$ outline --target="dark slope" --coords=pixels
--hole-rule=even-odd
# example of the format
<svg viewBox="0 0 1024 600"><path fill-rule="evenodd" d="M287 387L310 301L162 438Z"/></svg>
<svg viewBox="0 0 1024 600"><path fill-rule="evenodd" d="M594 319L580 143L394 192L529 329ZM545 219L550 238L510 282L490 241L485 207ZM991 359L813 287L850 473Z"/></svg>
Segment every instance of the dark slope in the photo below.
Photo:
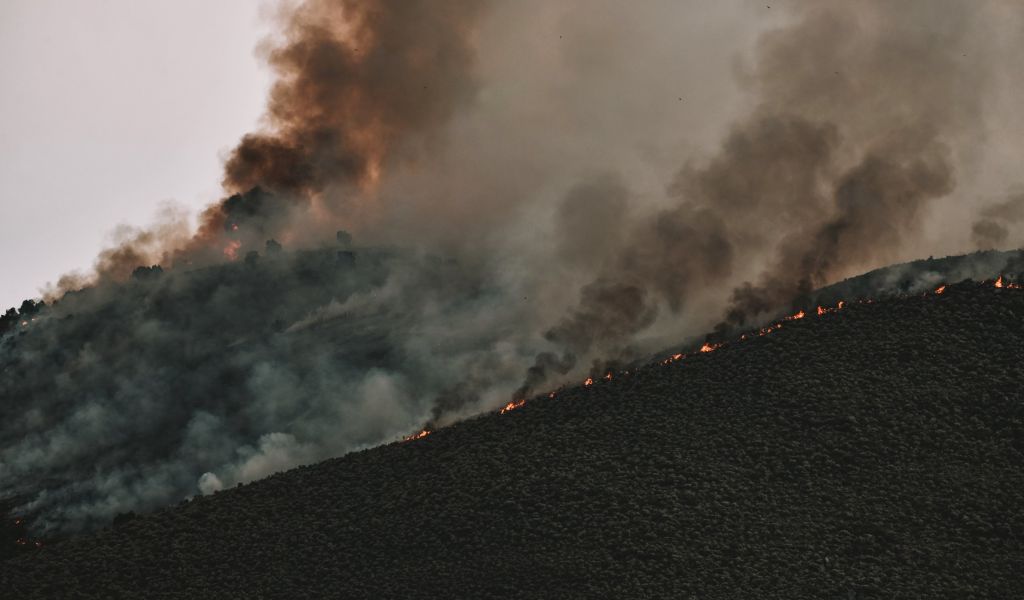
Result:
<svg viewBox="0 0 1024 600"><path fill-rule="evenodd" d="M270 473L259 461L283 465L312 461L392 440L430 415L448 422L448 412L475 412L486 397L510 395L541 351L552 350L539 331L523 331L510 291L453 261L399 249L352 247L344 234L335 243L316 249L291 251L271 242L261 256L251 253L239 261L203 267L139 268L127 282L109 282L68 295L50 307L27 303L0 320L0 467L0 514L23 519L29 536L50 539L108 526L119 513L152 511L197 493ZM821 302L934 288L940 282L1024 272L1021 251L977 253L891 266L823 289ZM20 529L10 534L0 527L0 558L26 549ZM373 396L382 384L398 386L384 401ZM200 487L206 472L215 475L217 484ZM428 348L436 339L446 347L443 353ZM798 305L813 308L806 298Z"/></svg>
<svg viewBox="0 0 1024 600"><path fill-rule="evenodd" d="M1024 290L993 289L990 283L949 286L944 293L851 306L837 313L790 322L779 332L667 365L659 365L534 401L505 415L485 415L414 441L351 454L129 521L91 537L75 539L5 562L0 580L9 597L87 596L106 597L537 597L810 598L1015 597L1024 585Z"/></svg>

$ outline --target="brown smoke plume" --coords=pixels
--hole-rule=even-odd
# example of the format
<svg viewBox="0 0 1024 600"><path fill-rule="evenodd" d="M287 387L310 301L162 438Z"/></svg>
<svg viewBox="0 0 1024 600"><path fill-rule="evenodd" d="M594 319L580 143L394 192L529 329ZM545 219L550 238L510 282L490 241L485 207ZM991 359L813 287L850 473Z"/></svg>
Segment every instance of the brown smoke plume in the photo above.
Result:
<svg viewBox="0 0 1024 600"><path fill-rule="evenodd" d="M159 253L149 248L155 235L145 232L108 250L95 266L100 279L123 279L136 262L158 261L164 264L192 264L234 258L288 228L297 207L308 206L309 200L337 189L331 201L337 202L376 185L386 167L416 158L442 140L444 126L475 97L479 85L474 72L477 22L485 11L487 0L459 0L437 3L426 0L307 0L283 14L281 39L269 41L265 56L276 77L264 116L265 130L246 134L227 157L222 185L230 197L208 207L201 215L198 231L188 243L168 239Z"/></svg>
<svg viewBox="0 0 1024 600"><path fill-rule="evenodd" d="M387 160L411 151L439 132L440 127L473 98L476 87L472 76L474 24L482 9L481 0L462 0L440 3L423 0L308 0L290 16L284 34L284 43L268 52L269 63L277 74L266 116L268 131L246 135L232 153L225 167L224 188L239 193L256 186L267 187L278 193L304 195L322 191L326 186L338 183L368 184L375 181Z"/></svg>

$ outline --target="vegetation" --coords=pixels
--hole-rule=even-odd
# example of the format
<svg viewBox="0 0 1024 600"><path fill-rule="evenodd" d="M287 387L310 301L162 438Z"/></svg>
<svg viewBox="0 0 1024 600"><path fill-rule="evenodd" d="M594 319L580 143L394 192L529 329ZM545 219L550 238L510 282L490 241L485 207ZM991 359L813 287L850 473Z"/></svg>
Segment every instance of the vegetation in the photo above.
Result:
<svg viewBox="0 0 1024 600"><path fill-rule="evenodd" d="M565 598L571 597L762 598L1010 598L1020 593L1024 560L1024 359L1024 289L995 289L990 283L949 285L944 292L847 306L842 311L790 321L779 331L668 364L655 364L527 402L522 408L465 421L410 442L392 444L304 467L148 515L120 519L116 527L39 549L0 564L0 587L8 597L130 597Z"/></svg>

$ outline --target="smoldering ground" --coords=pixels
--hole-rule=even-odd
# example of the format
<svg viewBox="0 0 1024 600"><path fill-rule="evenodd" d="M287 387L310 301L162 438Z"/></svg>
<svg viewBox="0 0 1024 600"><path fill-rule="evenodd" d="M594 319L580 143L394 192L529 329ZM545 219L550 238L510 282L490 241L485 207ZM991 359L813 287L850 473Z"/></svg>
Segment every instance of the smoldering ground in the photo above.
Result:
<svg viewBox="0 0 1024 600"><path fill-rule="evenodd" d="M1004 136L1022 126L1006 97L1020 85L1009 49L1021 48L1022 17L1009 2L748 3L488 2L361 2L314 0L285 10L280 35L262 51L277 76L264 125L225 155L225 200L208 208L191 237L170 217L166 227L132 233L100 258L92 284L70 279L56 293L86 284L3 344L3 396L13 415L3 427L1 488L34 494L20 510L38 512L46 525L67 530L102 523L118 512L155 506L407 433L430 419L440 424L559 384L713 328L738 326L767 316L813 288L895 261L972 249L971 235L992 245L1020 238L1012 208L979 208L992 189L1010 190L1016 181L981 176L1015 159ZM339 227L352 231L359 246L353 251L332 238ZM163 266L128 278L137 265Z"/></svg>

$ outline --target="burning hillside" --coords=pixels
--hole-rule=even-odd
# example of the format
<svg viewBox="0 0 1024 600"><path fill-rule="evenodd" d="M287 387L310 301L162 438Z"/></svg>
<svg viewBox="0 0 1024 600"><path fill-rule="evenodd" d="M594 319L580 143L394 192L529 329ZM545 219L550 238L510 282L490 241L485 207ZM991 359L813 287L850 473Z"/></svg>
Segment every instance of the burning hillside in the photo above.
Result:
<svg viewBox="0 0 1024 600"><path fill-rule="evenodd" d="M63 277L40 303L32 300L0 317L0 398L7 416L0 426L0 500L10 500L33 536L64 535L103 527L120 515L147 511L252 481L278 471L401 438L427 443L445 426L487 411L519 414L531 397L550 396L572 381L594 390L620 385L648 361L686 364L851 311L858 299L935 290L940 285L1007 274L1006 283L1020 281L1020 254L993 251L896 267L848 281L842 278L922 254L1019 245L1024 202L1012 178L991 175L1012 153L990 142L1016 114L1019 32L1007 6L938 0L926 2L799 3L774 8L667 3L638 6L604 0L582 3L398 0L306 0L282 5L276 31L260 48L274 78L261 124L224 153L223 196L203 211L195 228L173 214L149 229L123 229L89 274ZM685 354L674 346L695 339Z"/></svg>
<svg viewBox="0 0 1024 600"><path fill-rule="evenodd" d="M947 284L941 290L870 302L848 302L840 310L779 321L781 329L702 352L696 344L686 358L642 367L533 399L511 412L489 414L398 443L301 468L121 523L94 535L56 544L8 562L0 572L1 588L18 597L109 596L116 590L142 596L192 597L202 595L319 596L344 587L347 596L373 598L415 595L446 597L654 596L726 598L754 588L763 598L941 596L1011 597L1016 593L1024 547L1021 543L1024 427L1018 393L1024 380L1024 290L1007 278Z"/></svg>
<svg viewBox="0 0 1024 600"><path fill-rule="evenodd" d="M32 539L106 526L120 514L149 511L193 495L248 482L280 470L411 435L415 440L460 417L498 408L504 413L523 407L522 374L533 361L537 348L509 346L512 330L491 325L504 296L500 290L483 288L455 262L405 252L351 246L351 237L339 233L333 246L295 252L270 241L263 252L227 265L186 270L138 269L128 282L83 290L47 307L26 303L0 342L0 391L9 415L0 431L0 453L7 468L0 474L0 486L7 496L19 496L13 514L30 522ZM886 277L893 293L933 291L933 278L952 282L965 271L1020 266L1019 253L993 253L892 267ZM684 353L673 350L654 355L653 361L677 361L779 331L793 323L831 314L862 297L853 295L827 305L808 304L785 318L752 331L721 333ZM614 383L648 361L615 364L598 361L577 375L587 386ZM864 288L856 278L822 296ZM450 339L442 331L475 331L466 339Z"/></svg>

